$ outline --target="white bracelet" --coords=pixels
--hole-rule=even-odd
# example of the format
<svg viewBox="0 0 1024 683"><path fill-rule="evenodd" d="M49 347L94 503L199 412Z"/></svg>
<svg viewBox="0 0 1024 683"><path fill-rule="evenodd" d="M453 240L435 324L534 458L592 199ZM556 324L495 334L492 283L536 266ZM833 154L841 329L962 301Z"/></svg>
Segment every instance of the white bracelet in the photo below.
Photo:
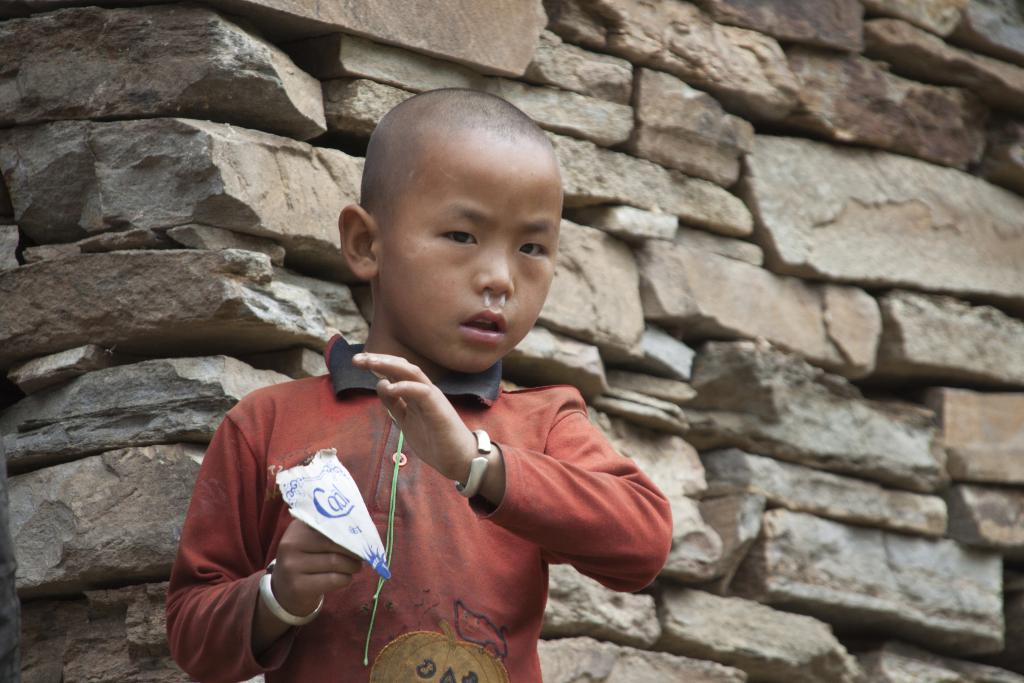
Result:
<svg viewBox="0 0 1024 683"><path fill-rule="evenodd" d="M477 442L477 451L480 455L471 461L469 474L465 486L456 480L455 485L456 490L464 497L471 498L479 492L489 461L488 457L492 451L492 443L487 432L483 430L472 430Z"/></svg>
<svg viewBox="0 0 1024 683"><path fill-rule="evenodd" d="M292 625L303 625L312 621L320 612L325 599L322 595L318 605L311 613L305 616L295 616L283 608L273 594L271 584L273 567L277 559L268 564L268 571L261 577L259 587L260 596L264 603L273 615L283 622Z"/></svg>

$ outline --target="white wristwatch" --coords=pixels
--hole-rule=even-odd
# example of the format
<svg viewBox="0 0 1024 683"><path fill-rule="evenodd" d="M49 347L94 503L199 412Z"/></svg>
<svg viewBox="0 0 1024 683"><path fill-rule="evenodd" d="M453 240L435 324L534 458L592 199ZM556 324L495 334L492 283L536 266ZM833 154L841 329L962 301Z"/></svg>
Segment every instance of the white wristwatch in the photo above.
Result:
<svg viewBox="0 0 1024 683"><path fill-rule="evenodd" d="M271 583L273 570L276 563L276 558L267 565L266 572L260 580L259 590L261 599L274 616L283 622L292 625L303 625L312 621L320 612L325 599L322 595L318 605L311 613L305 616L296 616L284 609L273 594Z"/></svg>
<svg viewBox="0 0 1024 683"><path fill-rule="evenodd" d="M469 476L465 484L455 481L455 488L463 497L470 498L478 493L489 462L489 456L492 452L493 446L488 433L481 429L471 431L477 439L477 450L478 456L471 461Z"/></svg>

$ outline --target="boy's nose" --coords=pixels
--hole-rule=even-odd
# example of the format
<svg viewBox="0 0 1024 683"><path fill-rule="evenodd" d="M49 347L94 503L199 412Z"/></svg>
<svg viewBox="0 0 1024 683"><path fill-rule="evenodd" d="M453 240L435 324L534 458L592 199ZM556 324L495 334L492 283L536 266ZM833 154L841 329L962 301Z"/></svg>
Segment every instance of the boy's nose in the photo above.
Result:
<svg viewBox="0 0 1024 683"><path fill-rule="evenodd" d="M493 259L488 261L478 277L477 288L481 295L491 299L495 303L511 298L514 288L512 274L508 264L503 259Z"/></svg>

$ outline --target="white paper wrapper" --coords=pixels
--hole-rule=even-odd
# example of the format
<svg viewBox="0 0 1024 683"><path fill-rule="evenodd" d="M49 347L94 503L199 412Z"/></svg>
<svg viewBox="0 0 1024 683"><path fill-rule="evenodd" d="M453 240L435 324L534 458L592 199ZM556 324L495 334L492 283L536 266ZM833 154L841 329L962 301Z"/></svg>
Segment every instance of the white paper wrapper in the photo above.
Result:
<svg viewBox="0 0 1024 683"><path fill-rule="evenodd" d="M319 450L308 465L292 467L277 474L277 484L292 516L320 532L336 543L365 559L379 575L388 580L391 575L385 557L385 549L355 482L348 471L336 457L336 448Z"/></svg>

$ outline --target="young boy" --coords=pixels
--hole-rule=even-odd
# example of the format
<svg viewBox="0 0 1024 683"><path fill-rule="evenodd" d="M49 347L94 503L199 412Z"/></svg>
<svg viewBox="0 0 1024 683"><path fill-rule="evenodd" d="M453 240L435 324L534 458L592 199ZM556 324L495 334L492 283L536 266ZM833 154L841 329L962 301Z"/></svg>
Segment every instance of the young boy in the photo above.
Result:
<svg viewBox="0 0 1024 683"><path fill-rule="evenodd" d="M463 89L423 93L397 106L380 122L369 143L360 204L345 207L339 220L344 254L354 273L371 283L374 316L364 350L334 336L325 352L329 375L266 387L247 396L226 415L207 450L186 520L166 602L171 653L184 670L203 683L240 681L266 671L266 681L441 681L445 683L540 682L537 646L547 592L549 563L568 563L614 590L635 591L652 581L665 562L671 541L670 509L665 497L630 460L617 454L590 421L578 390L562 386L502 392L500 359L526 335L539 315L554 274L562 200L558 165L548 139L526 115L499 98ZM290 515L276 488L275 475L330 447L353 476L382 537L394 502L394 551L369 644L369 667L362 662L377 578L359 559ZM397 492L392 502L393 458L398 460ZM275 560L266 591L260 585L270 561ZM400 430L404 437L403 457L395 454Z"/></svg>

